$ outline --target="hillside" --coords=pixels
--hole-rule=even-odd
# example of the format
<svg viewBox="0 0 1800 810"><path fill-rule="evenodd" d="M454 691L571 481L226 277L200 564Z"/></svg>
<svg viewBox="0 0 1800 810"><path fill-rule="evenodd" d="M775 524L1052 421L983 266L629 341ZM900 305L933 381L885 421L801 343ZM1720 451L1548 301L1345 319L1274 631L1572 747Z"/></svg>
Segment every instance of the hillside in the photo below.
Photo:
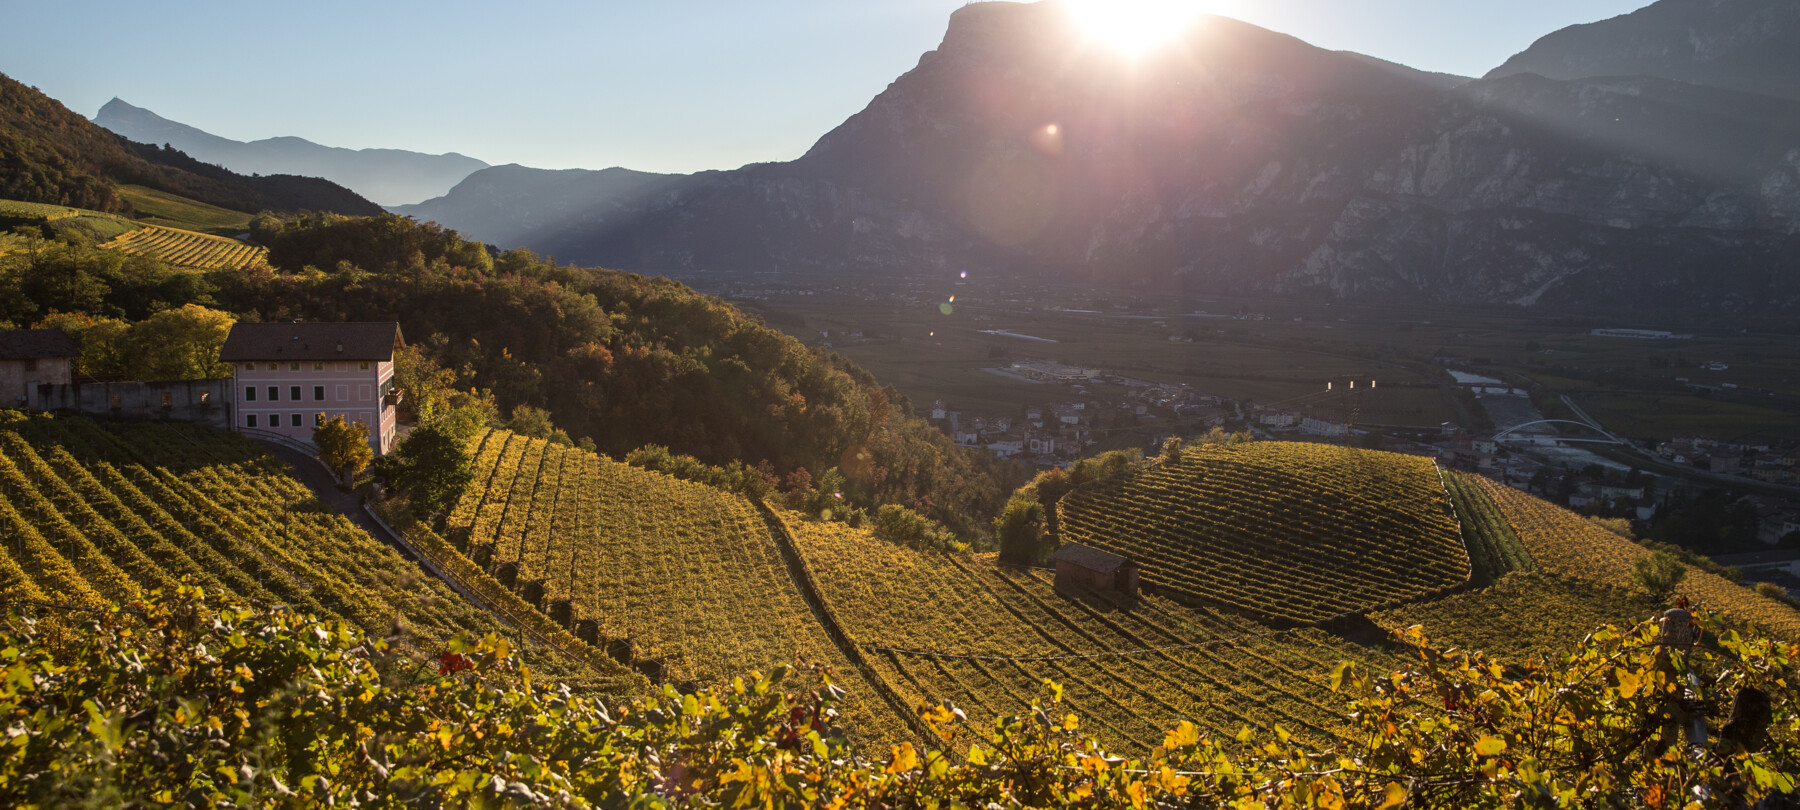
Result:
<svg viewBox="0 0 1800 810"><path fill-rule="evenodd" d="M1783 0L1660 0L1634 12L1598 22L1568 27L1545 36L1489 73L1487 79L1532 72L1551 79L1580 79L1598 77L1647 76L1800 100L1800 7Z"/></svg>
<svg viewBox="0 0 1800 810"><path fill-rule="evenodd" d="M130 141L103 129L34 89L0 74L0 163L0 198L70 206L114 213L130 213L133 207L118 190L120 185L138 185L236 211L329 211L360 215L378 214L382 209L344 188L324 180L284 175L248 177L197 160L179 151Z"/></svg>
<svg viewBox="0 0 1800 810"><path fill-rule="evenodd" d="M136 142L171 146L197 159L245 175L292 175L327 179L375 202L390 206L417 202L443 194L471 173L489 166L485 162L455 153L435 155L396 149L349 149L322 145L297 137L275 137L246 142L232 140L168 119L115 98L103 106L93 118L95 124Z"/></svg>
<svg viewBox="0 0 1800 810"><path fill-rule="evenodd" d="M1309 444L1259 442L1235 447L1209 446L1184 453L1178 465L1156 465L1120 480L1089 484L1064 497L1058 506L1062 538L1126 555L1141 563L1143 581L1171 599L1245 612L1264 621L1309 622L1429 596L1469 581L1470 559L1435 464L1418 457Z"/></svg>
<svg viewBox="0 0 1800 810"><path fill-rule="evenodd" d="M199 233L182 229L151 225L129 232L98 246L103 250L115 250L133 256L142 255L153 256L172 265L205 269L239 269L265 263L267 256L267 249L229 238Z"/></svg>
<svg viewBox="0 0 1800 810"><path fill-rule="evenodd" d="M513 634L507 627L337 513L328 510L280 464L250 442L235 435L182 426L106 425L80 418L23 415L0 410L0 525L6 526L10 540L0 550L0 592L7 601L63 605L78 610L103 610L186 581L219 595L265 606L280 604L330 620L342 620L424 657L436 656L457 635ZM600 655L577 659L535 646L524 652L534 668L579 687L615 692L635 690L639 680Z"/></svg>
<svg viewBox="0 0 1800 810"><path fill-rule="evenodd" d="M743 498L627 465L591 453L501 431L489 431L477 442L474 483L446 521L449 538L528 601L567 617L570 625L593 621L596 642L661 681L691 686L723 684L741 673L801 661L831 665L835 681L850 693L845 712L866 740L895 740L908 736L906 722L835 645L802 594L758 508Z"/></svg>

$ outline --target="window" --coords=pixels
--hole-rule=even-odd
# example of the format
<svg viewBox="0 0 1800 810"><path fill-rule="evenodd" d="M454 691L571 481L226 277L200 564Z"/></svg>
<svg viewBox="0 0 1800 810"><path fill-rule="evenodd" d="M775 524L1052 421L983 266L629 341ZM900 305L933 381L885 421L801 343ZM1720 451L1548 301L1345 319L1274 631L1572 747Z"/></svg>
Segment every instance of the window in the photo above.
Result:
<svg viewBox="0 0 1800 810"><path fill-rule="evenodd" d="M368 401L371 397L371 385L358 385L358 397L359 401Z"/></svg>
<svg viewBox="0 0 1800 810"><path fill-rule="evenodd" d="M290 386L290 390L289 399L292 401L297 401L301 400L301 386Z"/></svg>
<svg viewBox="0 0 1800 810"><path fill-rule="evenodd" d="M277 370L277 364L273 362L269 362L271 363L267 363L267 370L272 371Z"/></svg>
<svg viewBox="0 0 1800 810"><path fill-rule="evenodd" d="M299 413L295 413L291 415L291 426L297 428L303 426L303 415Z"/></svg>
<svg viewBox="0 0 1800 810"><path fill-rule="evenodd" d="M199 403L202 405L210 404L210 392L200 392L199 397Z"/></svg>
<svg viewBox="0 0 1800 810"><path fill-rule="evenodd" d="M244 363L244 370L249 371L254 371L255 367L255 363Z"/></svg>
<svg viewBox="0 0 1800 810"><path fill-rule="evenodd" d="M298 371L300 368L300 364L297 362L291 362L289 366L290 371Z"/></svg>
<svg viewBox="0 0 1800 810"><path fill-rule="evenodd" d="M365 361L359 364L359 370L367 370L370 368L370 364Z"/></svg>
<svg viewBox="0 0 1800 810"><path fill-rule="evenodd" d="M321 385L317 385L313 387L313 397L314 401L323 401L325 398L325 386Z"/></svg>
<svg viewBox="0 0 1800 810"><path fill-rule="evenodd" d="M346 401L349 399L348 386L340 384L340 385L335 386L335 398L339 401Z"/></svg>
<svg viewBox="0 0 1800 810"><path fill-rule="evenodd" d="M172 408L172 392L164 391L161 395L161 407L165 409Z"/></svg>
<svg viewBox="0 0 1800 810"><path fill-rule="evenodd" d="M33 371L37 370L38 360L34 358L24 360L24 371Z"/></svg>
<svg viewBox="0 0 1800 810"><path fill-rule="evenodd" d="M269 386L267 390L267 395L268 401L279 401L279 386Z"/></svg>
<svg viewBox="0 0 1800 810"><path fill-rule="evenodd" d="M111 400L110 405L113 410L120 410L122 407L122 395L116 393L111 395Z"/></svg>
<svg viewBox="0 0 1800 810"><path fill-rule="evenodd" d="M313 371L322 371L325 365L321 362L313 362Z"/></svg>
<svg viewBox="0 0 1800 810"><path fill-rule="evenodd" d="M258 419L256 414L248 414L246 417L246 426L250 428L256 428L258 425Z"/></svg>
<svg viewBox="0 0 1800 810"><path fill-rule="evenodd" d="M253 386L246 386L244 390L244 401L256 401L256 397L257 389Z"/></svg>

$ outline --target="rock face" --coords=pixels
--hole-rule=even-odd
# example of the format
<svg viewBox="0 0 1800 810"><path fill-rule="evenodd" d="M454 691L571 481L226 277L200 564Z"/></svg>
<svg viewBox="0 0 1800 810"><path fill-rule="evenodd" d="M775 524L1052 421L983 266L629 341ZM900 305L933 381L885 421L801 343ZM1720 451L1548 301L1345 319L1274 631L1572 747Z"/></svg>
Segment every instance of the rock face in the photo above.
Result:
<svg viewBox="0 0 1800 810"><path fill-rule="evenodd" d="M1636 12L1596 23L1574 26L1549 34L1487 75L1491 79L1529 72L1557 80L1642 75L1800 99L1800 4L1775 0L1661 0Z"/></svg>
<svg viewBox="0 0 1800 810"><path fill-rule="evenodd" d="M169 145L198 159L243 174L285 174L324 178L340 184L373 201L389 206L415 202L442 195L468 175L489 165L484 162L455 153L433 155L394 149L371 149L355 150L324 146L296 137L279 137L247 142L230 140L163 117L115 98L102 107L93 122L137 142Z"/></svg>
<svg viewBox="0 0 1800 810"><path fill-rule="evenodd" d="M555 173L505 167L478 172L446 196L406 210L492 242L525 245L568 259L649 272L928 273L965 269L1055 277L1199 294L1275 293L1460 302L1617 306L1621 300L1742 308L1790 305L1800 288L1787 272L1800 247L1800 102L1650 77L1562 80L1516 75L1464 83L1351 54L1331 52L1232 19L1207 18L1167 54L1131 61L1087 44L1053 5L989 2L958 9L941 46L797 161L682 177Z"/></svg>

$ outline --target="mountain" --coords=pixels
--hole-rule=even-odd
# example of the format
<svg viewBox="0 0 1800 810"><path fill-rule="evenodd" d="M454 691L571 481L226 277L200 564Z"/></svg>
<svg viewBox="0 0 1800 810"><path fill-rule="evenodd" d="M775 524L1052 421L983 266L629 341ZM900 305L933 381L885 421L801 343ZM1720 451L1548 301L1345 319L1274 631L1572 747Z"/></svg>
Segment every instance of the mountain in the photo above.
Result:
<svg viewBox="0 0 1800 810"><path fill-rule="evenodd" d="M248 177L197 160L178 150L134 142L102 128L31 87L0 74L0 198L66 205L116 213L130 213L131 204L118 194L118 185L142 185L216 206L244 212L313 210L359 215L380 214L381 208L335 183L314 178L283 175Z"/></svg>
<svg viewBox="0 0 1800 810"><path fill-rule="evenodd" d="M570 260L650 272L919 273L972 269L1202 295L1270 293L1592 308L1620 306L1786 307L1800 301L1800 282L1788 270L1800 247L1800 103L1653 77L1564 80L1518 75L1463 82L1354 54L1333 52L1232 19L1208 17L1167 54L1130 63L1085 44L1055 4L988 2L956 10L941 45L797 161L665 179L620 197L620 184L522 169L480 171L446 195L407 210L480 238L529 247ZM538 198L526 209L495 198L496 192Z"/></svg>
<svg viewBox="0 0 1800 810"><path fill-rule="evenodd" d="M1633 13L1590 24L1569 27L1547 35L1487 75L1490 79L1530 72L1556 80L1616 76L1650 76L1800 100L1800 5L1782 0L1661 0Z"/></svg>
<svg viewBox="0 0 1800 810"><path fill-rule="evenodd" d="M485 162L455 153L436 155L393 149L349 149L325 146L296 137L276 137L249 142L233 141L163 117L115 98L100 109L93 122L134 141L172 146L198 159L244 174L289 174L329 179L385 206L412 203L441 195L474 171L488 167Z"/></svg>

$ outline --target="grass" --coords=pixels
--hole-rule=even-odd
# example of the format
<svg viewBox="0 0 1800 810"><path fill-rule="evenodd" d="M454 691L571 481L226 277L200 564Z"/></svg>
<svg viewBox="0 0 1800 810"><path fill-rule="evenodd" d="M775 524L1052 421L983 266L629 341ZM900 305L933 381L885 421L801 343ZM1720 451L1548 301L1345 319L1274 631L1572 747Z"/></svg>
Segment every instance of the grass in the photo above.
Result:
<svg viewBox="0 0 1800 810"><path fill-rule="evenodd" d="M197 231L224 236L234 236L247 231L252 214L222 208L141 186L127 185L120 187L120 194L133 205L138 214L139 221L149 224Z"/></svg>

